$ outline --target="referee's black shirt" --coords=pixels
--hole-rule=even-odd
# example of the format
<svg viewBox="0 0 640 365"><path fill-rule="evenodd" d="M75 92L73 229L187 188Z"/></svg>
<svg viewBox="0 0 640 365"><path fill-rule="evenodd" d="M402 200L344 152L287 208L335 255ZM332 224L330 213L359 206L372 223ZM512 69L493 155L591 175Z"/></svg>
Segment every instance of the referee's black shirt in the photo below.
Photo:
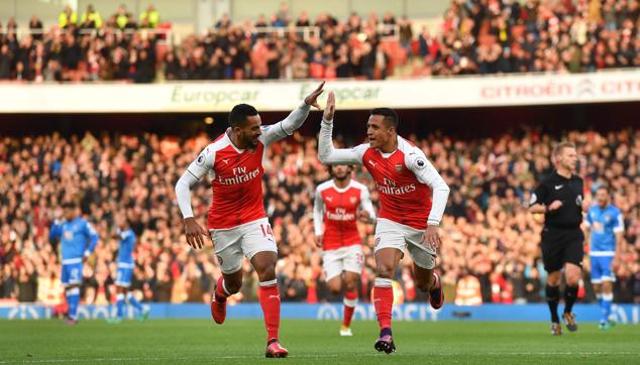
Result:
<svg viewBox="0 0 640 365"><path fill-rule="evenodd" d="M552 202L558 200L563 203L561 207L554 211L547 212L545 215L545 228L560 228L564 229L579 228L582 221L583 180L579 176L575 175L568 179L560 175L555 170L551 175L542 180L535 190L531 197L530 205L543 204L548 207Z"/></svg>

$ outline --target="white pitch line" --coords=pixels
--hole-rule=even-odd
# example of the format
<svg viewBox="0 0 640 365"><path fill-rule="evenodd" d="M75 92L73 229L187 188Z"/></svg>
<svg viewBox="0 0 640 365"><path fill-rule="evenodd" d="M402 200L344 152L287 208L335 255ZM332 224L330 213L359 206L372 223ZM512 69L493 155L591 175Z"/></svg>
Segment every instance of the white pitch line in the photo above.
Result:
<svg viewBox="0 0 640 365"><path fill-rule="evenodd" d="M26 364L49 363L66 363L89 362L104 362L117 361L121 362L162 361L166 360L179 361L191 360L198 361L202 361L226 359L261 359L263 356L235 355L221 356L195 358L191 357L142 357L120 358L97 358L75 359L53 359L31 360L0 361L0 364ZM533 352L492 352L490 353L483 353L479 355L496 356L543 356L547 357L558 356L601 356L605 355L618 356L637 356L637 352ZM319 355L307 355L289 356L289 358L298 359L315 359L340 358L341 356L337 354L331 355L327 354ZM446 357L457 357L464 354L440 353L430 353L427 355ZM358 354L358 357L382 357L384 354ZM390 355L403 357L403 353L398 353Z"/></svg>

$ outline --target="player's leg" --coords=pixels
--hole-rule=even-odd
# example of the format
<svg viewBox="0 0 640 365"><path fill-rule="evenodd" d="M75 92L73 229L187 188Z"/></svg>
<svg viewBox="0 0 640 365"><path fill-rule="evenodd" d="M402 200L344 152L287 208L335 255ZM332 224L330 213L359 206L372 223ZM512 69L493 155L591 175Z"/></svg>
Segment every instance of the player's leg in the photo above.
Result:
<svg viewBox="0 0 640 365"><path fill-rule="evenodd" d="M211 232L213 242L215 242L217 260L221 270L222 274L217 280L211 304L211 314L213 319L217 324L221 324L225 321L226 315L226 307L227 297L236 293L240 290L242 283L242 264L244 258L240 241L241 233L238 229L231 230L215 230Z"/></svg>
<svg viewBox="0 0 640 365"><path fill-rule="evenodd" d="M615 322L610 319L611 314L611 310L613 299L613 280L603 280L602 285L602 306L603 312L601 321L602 329L607 329L611 327Z"/></svg>
<svg viewBox="0 0 640 365"><path fill-rule="evenodd" d="M358 284L360 281L360 274L352 271L345 271L343 275L344 290L343 307L343 319L340 334L343 336L352 336L351 325L352 320L358 300Z"/></svg>
<svg viewBox="0 0 640 365"><path fill-rule="evenodd" d="M328 289L333 295L337 295L341 294L343 287L343 283L342 274L344 269L342 253L341 249L337 249L335 250L330 250L323 252L322 259L324 272Z"/></svg>
<svg viewBox="0 0 640 365"><path fill-rule="evenodd" d="M601 319L599 325L600 328L603 329L604 323L604 309L602 295L603 297L602 288L602 280L601 257L592 256L590 260L590 270L591 268L590 277L592 286L599 306L601 311Z"/></svg>
<svg viewBox="0 0 640 365"><path fill-rule="evenodd" d="M572 311L574 305L577 300L577 296L579 287L579 282L582 277L582 262L584 253L583 244L584 237L581 230L569 233L565 244L564 255L564 270L566 286L564 295L565 305L563 319L569 331L577 331L578 327L575 317Z"/></svg>
<svg viewBox="0 0 640 365"><path fill-rule="evenodd" d="M211 305L211 311L212 317L217 324L223 324L226 318L226 303L228 297L238 292L242 285L243 272L241 266L242 261L240 259L240 268L229 269L229 272L223 271L221 276L217 280Z"/></svg>
<svg viewBox="0 0 640 365"><path fill-rule="evenodd" d="M275 268L277 261L277 253L270 251L257 252L250 260L258 276L259 280L258 297L263 313L266 331L267 331L267 348L265 354L266 357L288 357L288 351L279 344L280 310L281 300L275 272Z"/></svg>
<svg viewBox="0 0 640 365"><path fill-rule="evenodd" d="M377 249L375 254L376 266L376 276L373 291L373 300L380 330L380 334L378 339L375 344L376 350L390 353L395 351L395 345L393 341L391 328L392 316L392 310L394 298L392 284L392 280L398 265L404 253L400 249L389 247Z"/></svg>
<svg viewBox="0 0 640 365"><path fill-rule="evenodd" d="M62 282L65 287L65 292L68 306L67 319L68 324L72 325L77 323L77 316L80 299L80 288L82 272L82 263L71 264L63 265L62 272Z"/></svg>
<svg viewBox="0 0 640 365"><path fill-rule="evenodd" d="M609 329L614 322L610 320L613 297L613 283L615 280L612 269L613 257L601 257L602 275L601 274L602 286L602 310L601 329Z"/></svg>
<svg viewBox="0 0 640 365"><path fill-rule="evenodd" d="M559 237L555 232L545 228L543 232L541 246L543 263L545 270L548 274L545 290L547 303L550 313L552 325L551 326L552 335L557 336L562 334L558 312L558 308L560 297L560 290L562 262L562 249L561 242L558 241Z"/></svg>
<svg viewBox="0 0 640 365"><path fill-rule="evenodd" d="M124 318L125 309L126 303L125 298L126 292L126 288L117 284L116 291L116 307L117 311L116 316L116 320L111 323L116 323L122 321ZM118 271L118 277L120 274L120 268ZM120 279L120 277L117 278Z"/></svg>
<svg viewBox="0 0 640 365"><path fill-rule="evenodd" d="M352 336L352 332L350 327L358 300L358 286L364 263L364 258L361 245L344 246L344 255L342 261L344 271L342 278L344 291L343 306L343 320L340 332L341 336Z"/></svg>
<svg viewBox="0 0 640 365"><path fill-rule="evenodd" d="M243 252L254 268L258 276L259 282L258 297L263 313L266 331L267 331L267 347L265 353L265 357L288 357L288 351L279 344L280 310L281 300L275 272L277 260L277 248L270 224L265 219L243 228L243 235L241 239L241 245Z"/></svg>
<svg viewBox="0 0 640 365"><path fill-rule="evenodd" d="M435 309L440 309L444 303L444 295L440 279L437 273L434 272L436 261L436 253L431 249L424 246L421 241L418 244L413 241L409 241L408 250L414 262L414 274L416 281L416 287L423 292L429 293L430 301L430 305ZM422 236L420 236L420 240L422 240Z"/></svg>

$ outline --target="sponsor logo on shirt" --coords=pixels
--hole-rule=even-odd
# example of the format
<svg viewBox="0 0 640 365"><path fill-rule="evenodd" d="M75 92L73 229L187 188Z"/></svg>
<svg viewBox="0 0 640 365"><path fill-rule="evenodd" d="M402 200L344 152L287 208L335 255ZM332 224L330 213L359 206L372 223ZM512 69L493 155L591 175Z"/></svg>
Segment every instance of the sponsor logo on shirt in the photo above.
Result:
<svg viewBox="0 0 640 365"><path fill-rule="evenodd" d="M247 173L247 167L234 167L233 170L234 176L227 177L223 176L219 176L217 179L220 184L225 185L230 185L243 184L248 182L254 179L260 175L260 169L258 168Z"/></svg>
<svg viewBox="0 0 640 365"><path fill-rule="evenodd" d="M327 217L329 220L340 221L351 221L355 220L355 214L351 213L347 213L346 209L342 208L336 208L335 212L333 212L327 211Z"/></svg>
<svg viewBox="0 0 640 365"><path fill-rule="evenodd" d="M381 193L389 195L402 195L410 193L416 191L416 187L415 183L409 184L410 185L398 186L393 180L386 178L383 179L383 184L377 184L377 188Z"/></svg>

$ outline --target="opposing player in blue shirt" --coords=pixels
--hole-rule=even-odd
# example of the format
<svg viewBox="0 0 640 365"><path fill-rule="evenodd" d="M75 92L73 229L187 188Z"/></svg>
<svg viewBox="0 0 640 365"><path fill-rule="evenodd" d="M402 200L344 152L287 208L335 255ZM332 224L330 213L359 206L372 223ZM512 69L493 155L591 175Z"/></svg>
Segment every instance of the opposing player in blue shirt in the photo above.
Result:
<svg viewBox="0 0 640 365"><path fill-rule="evenodd" d="M591 280L602 311L602 315L599 326L600 329L608 329L612 324L609 319L613 297L612 291L615 278L612 269L613 260L622 245L622 235L624 231L624 222L622 213L618 208L611 204L609 194L606 187L602 186L596 190L596 204L589 209L585 221L590 233Z"/></svg>
<svg viewBox="0 0 640 365"><path fill-rule="evenodd" d="M117 323L121 322L124 316L126 302L134 307L138 319L143 320L147 318L149 313L148 310L144 310L141 304L130 290L131 282L134 266L133 254L136 243L136 236L129 224L126 218L121 215L116 215L117 230L120 241L119 246L117 262L117 274L115 283L117 287L116 303L117 309L117 317L108 321L111 323Z"/></svg>
<svg viewBox="0 0 640 365"><path fill-rule="evenodd" d="M66 322L71 325L77 324L77 315L80 298L80 286L82 283L82 272L83 264L86 259L94 250L98 241L98 236L96 232L86 219L81 216L78 204L74 202L65 202L62 206L64 210L64 220L54 222L50 231L50 240L55 241L60 240L60 248L62 259L62 267L61 280L65 289L68 306Z"/></svg>

